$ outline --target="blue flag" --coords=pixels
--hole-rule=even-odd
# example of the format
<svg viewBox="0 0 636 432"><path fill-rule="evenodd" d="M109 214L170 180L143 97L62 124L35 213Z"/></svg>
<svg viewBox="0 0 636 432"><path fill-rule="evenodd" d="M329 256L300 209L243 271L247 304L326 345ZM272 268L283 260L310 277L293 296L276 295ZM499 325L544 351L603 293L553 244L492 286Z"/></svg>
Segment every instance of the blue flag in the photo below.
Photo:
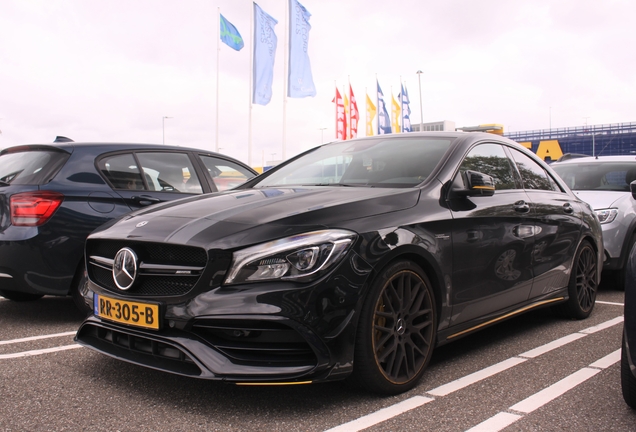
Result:
<svg viewBox="0 0 636 432"><path fill-rule="evenodd" d="M388 134L392 133L391 122L383 97L383 94L378 82L377 82L378 118L378 135L384 134Z"/></svg>
<svg viewBox="0 0 636 432"><path fill-rule="evenodd" d="M254 2L254 17L255 23L254 46L253 94L252 99L254 104L266 105L270 102L272 95L272 86L275 55L277 44L277 38L274 31L274 26L279 22L266 13Z"/></svg>
<svg viewBox="0 0 636 432"><path fill-rule="evenodd" d="M289 0L290 6L289 53L288 84L288 88L287 93L289 97L295 98L312 97L316 95L316 90L313 80L310 62L308 55L308 46L309 32L311 29L309 22L311 15L304 6L300 4L297 0Z"/></svg>
<svg viewBox="0 0 636 432"><path fill-rule="evenodd" d="M225 19L221 13L220 16L220 38L222 42L223 42L233 49L238 51L244 47L244 43L243 39L238 31L235 26Z"/></svg>
<svg viewBox="0 0 636 432"><path fill-rule="evenodd" d="M404 85L402 85L401 90L399 97L401 102L402 114L402 132L411 132L410 113L411 113L410 106L410 102L407 91Z"/></svg>

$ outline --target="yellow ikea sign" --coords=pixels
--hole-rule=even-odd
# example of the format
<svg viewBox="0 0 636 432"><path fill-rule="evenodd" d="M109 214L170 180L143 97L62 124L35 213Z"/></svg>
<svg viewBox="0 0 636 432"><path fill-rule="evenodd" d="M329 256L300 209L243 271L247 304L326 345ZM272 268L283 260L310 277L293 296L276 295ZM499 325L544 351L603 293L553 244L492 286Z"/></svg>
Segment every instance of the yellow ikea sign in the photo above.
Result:
<svg viewBox="0 0 636 432"><path fill-rule="evenodd" d="M540 142L536 152L535 152L537 156L544 160L548 157L553 161L554 161L561 157L563 153L558 140L546 140ZM531 142L520 142L521 145L531 150L532 150Z"/></svg>

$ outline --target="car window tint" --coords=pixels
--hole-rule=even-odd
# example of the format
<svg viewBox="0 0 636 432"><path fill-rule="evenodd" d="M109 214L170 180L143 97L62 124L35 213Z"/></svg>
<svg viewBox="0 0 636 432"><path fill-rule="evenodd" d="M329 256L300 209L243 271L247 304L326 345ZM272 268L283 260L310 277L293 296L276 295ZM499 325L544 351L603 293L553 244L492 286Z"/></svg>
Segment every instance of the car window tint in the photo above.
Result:
<svg viewBox="0 0 636 432"><path fill-rule="evenodd" d="M460 171L470 170L480 172L492 176L494 180L496 190L517 189L514 174L511 163L502 146L498 144L482 144L475 147L470 151L460 166Z"/></svg>
<svg viewBox="0 0 636 432"><path fill-rule="evenodd" d="M136 154L143 170L144 176L149 190L156 191L180 193L203 193L202 186L190 159L188 155L184 153L170 152L138 152Z"/></svg>
<svg viewBox="0 0 636 432"><path fill-rule="evenodd" d="M608 162L603 162L601 159L594 162L588 163L581 163L553 164L552 167L572 190L601 190L624 191L630 191L629 184L636 179L636 163Z"/></svg>
<svg viewBox="0 0 636 432"><path fill-rule="evenodd" d="M421 183L429 177L448 149L453 140L439 138L417 137L406 139L398 139L388 137L361 140L356 142L338 142L320 147L285 165L255 185L257 187L267 187L283 185L315 185L319 186L337 184L350 186L357 185L392 188L399 187L412 187Z"/></svg>
<svg viewBox="0 0 636 432"><path fill-rule="evenodd" d="M545 169L535 161L526 155L516 150L511 149L512 154L515 161L522 179L524 189L537 190L562 191L558 185Z"/></svg>
<svg viewBox="0 0 636 432"><path fill-rule="evenodd" d="M0 186L4 184L37 185L47 183L55 175L68 159L70 155L68 153L57 151L32 151L10 152L0 155Z"/></svg>
<svg viewBox="0 0 636 432"><path fill-rule="evenodd" d="M200 156L218 191L224 191L235 187L254 177L254 174L238 164L218 158L204 155Z"/></svg>
<svg viewBox="0 0 636 432"><path fill-rule="evenodd" d="M137 166L137 162L130 152L125 154L118 154L105 157L98 161L98 167L103 176L110 182L114 189L144 190L144 185L141 174Z"/></svg>

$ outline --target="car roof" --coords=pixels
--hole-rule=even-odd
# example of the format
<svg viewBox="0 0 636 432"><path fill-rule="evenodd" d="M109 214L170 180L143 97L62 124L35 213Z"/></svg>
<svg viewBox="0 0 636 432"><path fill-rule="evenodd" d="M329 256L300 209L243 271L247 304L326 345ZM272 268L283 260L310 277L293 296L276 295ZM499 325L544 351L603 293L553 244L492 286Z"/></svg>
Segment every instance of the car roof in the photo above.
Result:
<svg viewBox="0 0 636 432"><path fill-rule="evenodd" d="M211 151L203 149L188 147L170 145L141 143L126 143L104 142L57 142L53 143L36 143L12 146L1 150L4 151L20 148L43 148L47 147L63 149L71 152L73 149L92 148L100 148L100 151L122 150L131 149L139 149L143 150L150 149L162 149L188 151L194 151L210 153L215 153Z"/></svg>

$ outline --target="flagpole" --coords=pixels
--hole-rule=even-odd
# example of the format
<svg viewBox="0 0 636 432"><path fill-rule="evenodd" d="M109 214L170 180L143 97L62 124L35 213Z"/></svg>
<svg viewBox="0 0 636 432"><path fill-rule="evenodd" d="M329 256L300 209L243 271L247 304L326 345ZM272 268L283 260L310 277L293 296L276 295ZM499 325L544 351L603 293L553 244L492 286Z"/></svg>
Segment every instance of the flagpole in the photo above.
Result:
<svg viewBox="0 0 636 432"><path fill-rule="evenodd" d="M248 165L252 168L252 159L251 155L252 151L252 115L253 93L253 63L255 43L254 38L254 1L253 4L251 16L250 29L250 40L252 44L251 50L250 61L250 72L249 99L248 122L249 122L248 129Z"/></svg>
<svg viewBox="0 0 636 432"><path fill-rule="evenodd" d="M286 37L284 39L284 74L283 97L283 128L282 151L282 161L286 160L286 131L287 117L286 119L287 105L288 69L289 67L288 60L289 33L289 23L291 11L288 0L285 3L285 33Z"/></svg>
<svg viewBox="0 0 636 432"><path fill-rule="evenodd" d="M334 85L335 91L334 95L335 109L335 138L337 141L338 137L339 126L338 121L338 97L337 99L338 93L337 86L337 82L338 81L334 80Z"/></svg>
<svg viewBox="0 0 636 432"><path fill-rule="evenodd" d="M348 106L345 112L347 118L348 126L348 138L350 139L352 138L351 127L351 93L349 90L348 102ZM350 77L348 74L348 83L349 89L351 88L350 81Z"/></svg>
<svg viewBox="0 0 636 432"><path fill-rule="evenodd" d="M365 108L366 112L365 117L365 136L369 136L367 126L369 122L369 116L368 97L368 89L369 88L365 87Z"/></svg>
<svg viewBox="0 0 636 432"><path fill-rule="evenodd" d="M402 78L400 75L400 91L399 95L400 111L400 133L403 133L403 126L404 121L403 114L403 91Z"/></svg>
<svg viewBox="0 0 636 432"><path fill-rule="evenodd" d="M377 122L376 120L377 126L377 135L380 135L380 124L379 119L380 115L379 100L379 83L377 77L377 72L376 74L376 96Z"/></svg>
<svg viewBox="0 0 636 432"><path fill-rule="evenodd" d="M215 132L216 136L215 145L215 150L218 154L219 150L219 74L220 42L220 6L217 9L217 60L216 64L217 68L216 73L216 121Z"/></svg>

